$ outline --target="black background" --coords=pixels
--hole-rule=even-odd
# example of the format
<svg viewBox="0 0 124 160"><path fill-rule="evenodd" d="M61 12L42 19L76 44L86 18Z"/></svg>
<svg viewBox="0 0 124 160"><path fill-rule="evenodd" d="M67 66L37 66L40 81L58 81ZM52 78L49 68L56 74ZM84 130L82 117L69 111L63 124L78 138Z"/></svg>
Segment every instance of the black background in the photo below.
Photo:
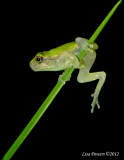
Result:
<svg viewBox="0 0 124 160"><path fill-rule="evenodd" d="M95 30L118 0L100 1L80 1L64 1L38 2L17 2L4 4L3 7L1 22L2 29L1 30L1 93L0 122L0 157L1 159L9 148L24 128L38 109L49 93L55 85L61 72L34 72L30 69L29 64L30 60L34 57L37 52L51 49L65 43L73 41L77 36L88 38L92 35ZM79 84L76 78L79 70L75 70L71 78L70 82L67 82L33 130L12 158L13 160L24 159L51 159L70 158L83 159L82 154L84 152L90 152L104 153L108 151L111 152L119 152L120 156L122 156L122 143L123 99L123 45L122 41L123 35L123 26L122 3L109 22L96 40L99 45L99 49L97 52L97 58L95 63L92 68L91 72L100 71L105 71L107 75L106 81L101 91L99 98L101 109L99 110L95 108L95 112L91 115L90 111L92 99L91 95L96 87L97 81L84 84Z"/></svg>

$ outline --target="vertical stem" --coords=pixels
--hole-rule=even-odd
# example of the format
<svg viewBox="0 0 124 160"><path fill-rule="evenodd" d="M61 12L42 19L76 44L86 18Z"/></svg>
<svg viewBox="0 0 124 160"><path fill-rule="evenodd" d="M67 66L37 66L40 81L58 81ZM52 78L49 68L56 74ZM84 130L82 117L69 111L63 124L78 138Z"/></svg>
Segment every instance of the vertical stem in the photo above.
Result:
<svg viewBox="0 0 124 160"><path fill-rule="evenodd" d="M93 43L96 39L100 33L107 23L114 13L115 11L118 7L122 1L123 0L119 0L111 10L102 22L99 26L95 31L91 37L90 38L88 42L88 44ZM83 50L82 50L78 56L79 59L81 59L85 53L86 48Z"/></svg>
<svg viewBox="0 0 124 160"><path fill-rule="evenodd" d="M64 84L62 82L58 81L58 83L56 85L45 100L38 110L27 125L15 141L10 148L3 158L3 160L9 160L14 154L20 146L22 143L26 138L37 123L47 109L53 100Z"/></svg>
<svg viewBox="0 0 124 160"><path fill-rule="evenodd" d="M107 23L114 13L115 11L118 7L122 1L123 0L119 0L114 7L113 7L109 13L102 22L93 34L90 38L88 42L91 43L93 43L100 33Z"/></svg>

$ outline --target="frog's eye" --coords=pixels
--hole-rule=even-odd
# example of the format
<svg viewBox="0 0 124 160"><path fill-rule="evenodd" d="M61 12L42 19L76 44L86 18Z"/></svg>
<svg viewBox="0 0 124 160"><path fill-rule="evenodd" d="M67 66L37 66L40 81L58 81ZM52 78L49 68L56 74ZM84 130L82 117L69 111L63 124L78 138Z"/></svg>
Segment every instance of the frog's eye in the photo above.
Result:
<svg viewBox="0 0 124 160"><path fill-rule="evenodd" d="M41 56L37 56L36 59L37 62L42 63L43 59L43 57Z"/></svg>

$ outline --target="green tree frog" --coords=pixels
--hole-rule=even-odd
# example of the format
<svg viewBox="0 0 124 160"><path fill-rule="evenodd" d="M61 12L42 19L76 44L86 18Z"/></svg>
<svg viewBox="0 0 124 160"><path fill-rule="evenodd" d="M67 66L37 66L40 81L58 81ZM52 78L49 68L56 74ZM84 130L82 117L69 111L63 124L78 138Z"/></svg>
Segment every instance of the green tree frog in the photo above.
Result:
<svg viewBox="0 0 124 160"><path fill-rule="evenodd" d="M106 75L106 73L102 71L100 72L96 72L90 73L90 70L96 58L96 54L95 50L98 49L98 45L96 43L90 44L88 45L88 41L87 39L79 37L77 37L74 42L67 43L56 48L52 49L48 51L38 52L34 58L30 61L30 66L33 71L56 71L65 70L72 66L77 69L79 69L79 73L77 77L77 81L80 83L83 83L93 81L98 79L99 80L95 90L93 94L91 95L93 98L93 100L91 104L91 113L93 113L95 105L97 105L98 109L100 108L99 102L98 101L98 97L101 89L105 81ZM87 45L89 46L88 47L85 53L85 54L81 60L77 59L79 58L77 57L81 50L83 50Z"/></svg>

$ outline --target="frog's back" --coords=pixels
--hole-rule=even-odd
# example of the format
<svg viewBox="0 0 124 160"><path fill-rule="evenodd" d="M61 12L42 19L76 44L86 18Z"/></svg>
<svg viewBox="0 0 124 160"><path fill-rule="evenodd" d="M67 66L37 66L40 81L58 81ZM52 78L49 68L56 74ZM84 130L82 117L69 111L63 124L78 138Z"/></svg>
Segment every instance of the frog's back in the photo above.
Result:
<svg viewBox="0 0 124 160"><path fill-rule="evenodd" d="M62 54L64 52L68 51L73 52L78 46L76 42L74 41L75 42L71 42L67 43L55 48L48 51L47 52L47 56L49 54L53 56L56 56ZM48 54L48 52L49 52L49 53Z"/></svg>

